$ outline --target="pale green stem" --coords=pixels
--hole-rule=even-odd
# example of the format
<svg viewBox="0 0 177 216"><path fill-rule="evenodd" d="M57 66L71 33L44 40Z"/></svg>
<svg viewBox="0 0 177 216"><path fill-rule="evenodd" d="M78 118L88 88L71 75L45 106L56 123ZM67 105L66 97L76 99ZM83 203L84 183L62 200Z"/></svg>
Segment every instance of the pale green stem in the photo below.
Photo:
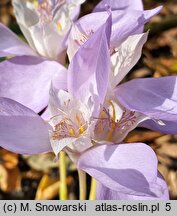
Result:
<svg viewBox="0 0 177 216"><path fill-rule="evenodd" d="M95 200L96 198L96 181L92 176L91 185L89 197L89 200Z"/></svg>
<svg viewBox="0 0 177 216"><path fill-rule="evenodd" d="M85 200L86 198L86 173L83 171L78 169L79 183L79 199L81 200Z"/></svg>
<svg viewBox="0 0 177 216"><path fill-rule="evenodd" d="M65 152L61 151L59 154L59 164L60 180L59 195L60 200L67 200L67 179L66 164L66 157Z"/></svg>

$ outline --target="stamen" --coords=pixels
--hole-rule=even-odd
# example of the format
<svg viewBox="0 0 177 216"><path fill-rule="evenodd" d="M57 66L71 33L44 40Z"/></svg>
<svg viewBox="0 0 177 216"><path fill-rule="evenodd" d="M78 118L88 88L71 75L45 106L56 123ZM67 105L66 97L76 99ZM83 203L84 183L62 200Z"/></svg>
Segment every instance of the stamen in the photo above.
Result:
<svg viewBox="0 0 177 216"><path fill-rule="evenodd" d="M110 54L111 56L118 52L118 48L112 47L110 47Z"/></svg>
<svg viewBox="0 0 177 216"><path fill-rule="evenodd" d="M76 114L76 119L80 125L81 122L80 118L78 114Z"/></svg>
<svg viewBox="0 0 177 216"><path fill-rule="evenodd" d="M109 101L110 104L112 108L113 112L112 120L115 121L116 121L116 113L115 108L112 102L113 101Z"/></svg>
<svg viewBox="0 0 177 216"><path fill-rule="evenodd" d="M116 127L116 124L112 122L111 124L110 131L108 133L107 139L108 141L112 141L113 137L113 134Z"/></svg>
<svg viewBox="0 0 177 216"><path fill-rule="evenodd" d="M62 27L60 22L58 20L57 26L59 30L62 30Z"/></svg>
<svg viewBox="0 0 177 216"><path fill-rule="evenodd" d="M46 22L51 22L53 20L56 13L58 11L62 4L64 4L66 0L38 0L38 2L36 2L35 0L34 5L36 8L39 14L39 16L41 24L48 23ZM57 24L57 25L59 29L60 31L61 29L61 25L59 21Z"/></svg>
<svg viewBox="0 0 177 216"><path fill-rule="evenodd" d="M82 134L83 134L86 129L87 129L88 125L88 124L83 117L82 113L80 112L76 114L75 114L72 119L67 117L62 116L60 115L56 115L51 118L51 119L55 119L53 118L60 116L63 118L59 123L54 126L52 138L55 140L59 140L66 137L78 137ZM76 119L76 121L74 120L73 119ZM64 115L66 116L66 114Z"/></svg>
<svg viewBox="0 0 177 216"><path fill-rule="evenodd" d="M75 134L75 132L73 128L69 130L70 135L74 136Z"/></svg>
<svg viewBox="0 0 177 216"><path fill-rule="evenodd" d="M116 112L114 104L110 100L110 104L112 109L112 115L110 115L110 112L104 108L103 107L103 111L101 113L99 118L97 118L97 122L95 128L95 138L99 140L100 139L111 142L116 142L119 137L118 138L119 135L124 133L131 127L132 127L136 120L135 112L131 111L124 111L121 117L121 119L116 119Z"/></svg>
<svg viewBox="0 0 177 216"><path fill-rule="evenodd" d="M77 29L79 36L79 38L74 40L76 41L75 42L80 46L84 44L91 36L93 33L94 35L94 31L91 29L92 30L88 30L83 33L80 31L78 30L80 29Z"/></svg>
<svg viewBox="0 0 177 216"><path fill-rule="evenodd" d="M82 134L85 130L83 126L82 125L79 129L79 133Z"/></svg>

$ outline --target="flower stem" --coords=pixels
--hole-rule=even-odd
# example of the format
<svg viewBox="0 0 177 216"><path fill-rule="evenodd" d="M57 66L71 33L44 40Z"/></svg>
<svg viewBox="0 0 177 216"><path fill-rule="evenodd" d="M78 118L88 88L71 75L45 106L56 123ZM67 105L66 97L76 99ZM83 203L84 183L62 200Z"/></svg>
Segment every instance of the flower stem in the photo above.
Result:
<svg viewBox="0 0 177 216"><path fill-rule="evenodd" d="M89 200L95 200L96 198L96 180L92 177L91 181L91 185L89 197Z"/></svg>
<svg viewBox="0 0 177 216"><path fill-rule="evenodd" d="M79 199L81 200L85 200L86 198L86 173L83 171L78 169L79 183Z"/></svg>
<svg viewBox="0 0 177 216"><path fill-rule="evenodd" d="M67 181L66 166L66 157L65 152L61 151L59 154L59 164L60 180L59 195L60 200L67 200Z"/></svg>

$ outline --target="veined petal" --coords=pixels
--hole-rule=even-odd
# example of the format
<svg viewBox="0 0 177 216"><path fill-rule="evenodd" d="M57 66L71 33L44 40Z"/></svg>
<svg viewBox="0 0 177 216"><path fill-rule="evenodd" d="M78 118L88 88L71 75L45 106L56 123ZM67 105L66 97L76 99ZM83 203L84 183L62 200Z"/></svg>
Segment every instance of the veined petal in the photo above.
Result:
<svg viewBox="0 0 177 216"><path fill-rule="evenodd" d="M112 190L106 187L102 184L98 182L97 185L97 200L169 200L169 194L167 185L165 181L161 175L162 174L158 173L157 182L163 189L163 193L161 197L145 196L139 196L129 195L119 192Z"/></svg>
<svg viewBox="0 0 177 216"><path fill-rule="evenodd" d="M91 140L87 137L83 136L83 137L76 138L72 137L69 137L58 140L54 140L52 137L52 132L50 132L51 137L50 138L51 145L54 153L55 153L56 157L58 155L61 150L66 151L71 160L76 164L79 157L82 153L83 152L92 146Z"/></svg>
<svg viewBox="0 0 177 216"><path fill-rule="evenodd" d="M130 36L123 42L116 52L111 56L112 68L112 72L110 75L110 85L112 89L118 85L127 74L134 65L136 64L140 57L141 56L142 48L147 39L148 33L143 33L145 34L142 34Z"/></svg>
<svg viewBox="0 0 177 216"><path fill-rule="evenodd" d="M110 65L109 48L109 42L111 31L111 14L104 25L100 27L96 33L81 47L73 59L69 67L68 74L68 88L70 93L85 104L87 104L91 97L92 99L96 96L98 99L99 103L103 103L106 94L108 83L108 77Z"/></svg>
<svg viewBox="0 0 177 216"><path fill-rule="evenodd" d="M168 76L170 77L152 78L136 79L123 84L118 86L115 92L115 94L119 102L125 107L130 110L145 114L147 116L153 119L171 122L177 122L177 76Z"/></svg>
<svg viewBox="0 0 177 216"><path fill-rule="evenodd" d="M50 129L50 126L42 120L42 118L28 108L19 103L7 98L0 98L0 135L1 139L0 140L0 146L13 152L24 154L37 154L52 151L50 143L48 130Z"/></svg>
<svg viewBox="0 0 177 216"><path fill-rule="evenodd" d="M66 117L68 113L70 113L74 106L75 109L79 108L77 107L77 103L75 100L75 104L73 107L73 97L68 92L61 89L59 90L51 86L49 94L50 95L49 100L48 108L47 108L51 118L51 123L54 125L58 123L58 121L61 121L64 115Z"/></svg>
<svg viewBox="0 0 177 216"><path fill-rule="evenodd" d="M12 2L16 19L25 37L30 45L34 50L36 49L32 38L29 29L29 27L35 25L39 20L39 18L34 6L31 2L22 0L12 0Z"/></svg>
<svg viewBox="0 0 177 216"><path fill-rule="evenodd" d="M57 157L59 153L59 152L63 150L66 146L68 146L72 144L72 142L75 142L76 140L76 138L70 138L72 137L68 138L64 138L60 140L53 140L51 136L50 139L50 140L53 151ZM52 136L52 133L51 134Z"/></svg>
<svg viewBox="0 0 177 216"><path fill-rule="evenodd" d="M123 0L117 0L119 1L111 0L103 0L95 7L94 12L103 11L105 11L105 5L109 5L110 6L112 10L124 10L128 9L143 10L143 7L142 0L125 0L127 1Z"/></svg>
<svg viewBox="0 0 177 216"><path fill-rule="evenodd" d="M11 56L15 55L19 56L26 55L30 55L34 56L37 55L28 45L21 40L11 31L5 26L2 24L0 24L0 57Z"/></svg>
<svg viewBox="0 0 177 216"><path fill-rule="evenodd" d="M155 154L151 148L144 144L140 143L133 143L135 144L103 145L99 145L89 150L82 154L78 161L78 167L88 173L105 186L112 190L126 194L138 196L144 196L161 197L163 193L163 188L158 184L157 179L157 159Z"/></svg>
<svg viewBox="0 0 177 216"><path fill-rule="evenodd" d="M30 33L35 45L35 48L40 55L48 58L54 60L58 61L64 65L66 52L65 50L66 48L65 39L66 41L66 37L65 33L64 35L58 33L58 28L56 24L51 22L50 23L46 23L41 26L41 24L40 23L30 27L29 28ZM42 41L41 39L42 37Z"/></svg>
<svg viewBox="0 0 177 216"><path fill-rule="evenodd" d="M25 57L16 57L6 61L3 61L0 65L0 97L7 97L13 99L37 112L39 112L47 106L49 97L49 91L52 80L56 87L63 89L66 88L67 73L65 68L59 64L53 61L48 61L38 57L23 56Z"/></svg>
<svg viewBox="0 0 177 216"><path fill-rule="evenodd" d="M73 144L71 141L70 145L66 146L68 147L63 150L68 154L68 155L71 160L76 164L81 154L86 150L93 146L93 143L92 145L91 140L89 136L83 136L79 138L74 141Z"/></svg>
<svg viewBox="0 0 177 216"><path fill-rule="evenodd" d="M12 0L12 2L14 10L15 15L17 20L19 24L24 24L27 28L35 24L39 21L39 17L36 11L34 4L33 5L30 1L18 0Z"/></svg>
<svg viewBox="0 0 177 216"><path fill-rule="evenodd" d="M63 21L65 21L61 23L65 24L66 24L66 23L71 21L70 20L74 21L78 18L80 11L80 5L82 4L87 0L68 0L70 1L65 1L57 11L55 15L55 20L59 20L58 19ZM63 25L65 26L67 25Z"/></svg>

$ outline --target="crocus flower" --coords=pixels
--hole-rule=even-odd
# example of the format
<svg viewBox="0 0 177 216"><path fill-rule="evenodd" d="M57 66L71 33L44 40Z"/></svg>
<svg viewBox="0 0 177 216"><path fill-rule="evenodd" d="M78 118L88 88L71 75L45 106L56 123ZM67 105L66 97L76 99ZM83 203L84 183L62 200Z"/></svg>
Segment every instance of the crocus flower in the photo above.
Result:
<svg viewBox="0 0 177 216"><path fill-rule="evenodd" d="M153 122L166 133L171 132L171 128L166 127L164 121L165 120L164 115L170 120L172 117L168 118L170 110L166 109L166 115L164 114L159 119L159 109L164 109L160 102L158 107L154 107L153 112L154 116L150 115L151 110L147 113L131 108L127 104L121 102L129 98L140 110L141 106L141 103L139 108L138 103L139 100L136 95L142 94L138 87L143 85L136 84L134 88L138 89L133 96L127 97L129 92L134 92L133 87L129 88L128 83L123 84L116 87L128 72L134 65L140 57L142 47L147 38L147 33L143 34L133 35L127 38L127 40L122 43L117 52L112 55L114 57L110 60L117 59L116 64L112 64L113 68L108 73L108 78L106 90L104 88L105 95L103 107L95 127L94 142L103 144L92 148L84 153L82 153L78 161L78 167L88 173L100 182L97 194L98 199L167 199L169 198L167 186L161 175L157 172L157 161L156 157L152 156L152 150L147 148L144 144L121 144L128 132L137 126L142 122L147 122L147 120ZM88 85L88 76L86 75L76 74L75 71L81 70L81 64L76 64L81 57L78 52L74 58L78 61L73 61L76 65L72 71L75 76L69 76L73 81L75 88L73 87L75 96L85 94L85 85ZM162 85L171 92L169 82L177 77L166 77L159 79L145 79L144 83L161 82ZM154 83L153 94L163 100L169 100L169 94L168 99L163 95L164 91L160 91L159 87L155 88L155 83ZM147 96L144 101L142 96L141 100L145 107L146 101L153 99L152 95ZM148 156L150 160L147 162L152 168L147 168L144 158ZM172 93L170 96L171 105L173 106L173 100L174 96ZM153 109L154 103L152 100L149 106ZM81 78L83 85L77 85L77 81L79 84ZM126 86L124 91L119 90L124 86ZM153 169L155 173L155 176L151 176ZM132 181L134 175L136 175L137 179ZM125 90L127 94L125 98L123 96ZM143 194L144 189L150 191ZM141 169L146 169L147 173L146 174ZM174 118L172 124L172 126L176 121ZM149 92L149 88L147 88L146 92ZM120 144L115 146L115 142ZM142 177L140 173L143 173ZM145 177L146 175L150 177ZM136 191L131 191L132 189Z"/></svg>
<svg viewBox="0 0 177 216"><path fill-rule="evenodd" d="M74 0L70 1L60 0L53 1L49 0L39 1L34 1L14 0L12 1L17 21L29 45L22 41L12 32L8 28L1 24L0 25L0 57L5 57L7 56L14 57L0 63L0 97L7 97L15 100L32 109L36 112L39 112L47 106L49 98L49 90L51 82L59 88L66 88L67 71L59 62L64 63L66 52L66 41L71 25L72 20L76 19L79 13L80 4L84 2L84 0Z"/></svg>
<svg viewBox="0 0 177 216"><path fill-rule="evenodd" d="M46 57L50 59L63 62L64 57L65 57L64 53L67 47L66 42L67 36L73 21L78 17L80 9L80 5L86 0L41 0L35 1L13 0L14 11L18 23L30 46L39 53L39 55Z"/></svg>
<svg viewBox="0 0 177 216"><path fill-rule="evenodd" d="M112 198L125 197L130 200L136 197L144 199L168 199L168 193L166 184L157 172L157 159L152 149L146 145L141 143L124 144L117 142L111 142L114 135L108 135L109 142L103 136L102 143L95 139L98 127L109 126L110 132L117 128L121 120L117 121L110 118L111 114L104 105L106 100L109 84L110 60L111 15L110 14L105 24L101 26L89 40L78 50L71 63L68 70L68 93L62 90L57 91L52 87L49 106L52 114L51 119L52 125L45 123L43 119L28 108L10 99L4 98L0 98L0 134L1 138L0 143L1 146L15 152L31 154L44 152L53 150L56 154L62 149L68 152L69 156L76 162L79 168L85 171L95 178L99 183L103 190L100 194L98 189L98 198ZM154 115L159 113L161 103L158 107L154 106ZM174 102L172 93L169 92L168 102ZM112 111L112 118L117 110L115 106L111 104L113 112ZM109 116L106 119L102 113L105 109ZM160 97L162 101L165 96L162 91ZM102 120L110 123L101 125ZM168 119L169 114L167 110L166 115ZM109 197L104 194L108 191ZM168 87L164 94L169 91ZM126 117L125 122L130 120ZM118 99L114 99L118 104ZM155 113L155 108L157 108L157 113ZM99 125L96 125L99 121Z"/></svg>
<svg viewBox="0 0 177 216"><path fill-rule="evenodd" d="M132 1L112 1L106 0L100 2L93 13L87 15L82 17L76 22L73 25L69 36L68 43L68 47L67 51L69 59L71 60L81 45L85 43L104 22L107 18L107 11L110 7L112 11L112 28L110 50L111 54L115 52L119 49L120 44L129 36L134 34L143 33L144 24L150 20L153 16L160 12L162 7L158 7L154 9L150 10L142 10L142 0ZM105 6L105 2L106 4L108 6Z"/></svg>

